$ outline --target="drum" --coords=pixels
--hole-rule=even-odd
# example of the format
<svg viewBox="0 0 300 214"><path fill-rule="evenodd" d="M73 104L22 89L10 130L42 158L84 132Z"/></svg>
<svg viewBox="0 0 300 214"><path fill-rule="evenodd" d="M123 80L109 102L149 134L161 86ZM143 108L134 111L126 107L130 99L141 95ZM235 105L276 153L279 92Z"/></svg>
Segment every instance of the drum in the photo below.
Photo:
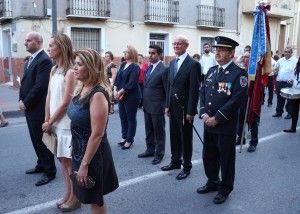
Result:
<svg viewBox="0 0 300 214"><path fill-rule="evenodd" d="M285 88L281 89L280 95L285 98L288 99L300 99L300 89L292 88Z"/></svg>

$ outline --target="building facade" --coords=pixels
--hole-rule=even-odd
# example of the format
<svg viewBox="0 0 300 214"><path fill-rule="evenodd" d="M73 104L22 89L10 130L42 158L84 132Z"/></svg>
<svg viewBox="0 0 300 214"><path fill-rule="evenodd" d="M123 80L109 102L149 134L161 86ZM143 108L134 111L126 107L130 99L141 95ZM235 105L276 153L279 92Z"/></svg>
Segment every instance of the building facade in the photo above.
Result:
<svg viewBox="0 0 300 214"><path fill-rule="evenodd" d="M221 35L230 37L238 41L240 45L236 52L237 55L241 54L244 46L252 43L253 18L252 14L255 8L256 0L133 0L61 0L57 2L58 31L68 34L71 38L75 49L87 47L94 48L102 54L109 50L113 52L118 63L127 45L133 45L141 54L146 55L149 44L158 44L162 46L164 59L167 64L174 54L171 43L174 36L182 34L187 36L190 44L188 51L191 55L195 53L202 53L202 45L207 42L213 44L215 36ZM21 5L19 0L0 0L0 82L13 81L14 85L18 85L17 79L22 77L24 63L23 59L28 55L23 44L27 33L34 30L40 32L44 38L44 46L46 50L52 33L52 9L51 0L22 1ZM290 0L287 5L277 4L284 1L272 1L272 8L270 13L271 39L272 50L282 50L285 45L291 31L288 24L294 16L294 1ZM295 42L291 38L289 42Z"/></svg>

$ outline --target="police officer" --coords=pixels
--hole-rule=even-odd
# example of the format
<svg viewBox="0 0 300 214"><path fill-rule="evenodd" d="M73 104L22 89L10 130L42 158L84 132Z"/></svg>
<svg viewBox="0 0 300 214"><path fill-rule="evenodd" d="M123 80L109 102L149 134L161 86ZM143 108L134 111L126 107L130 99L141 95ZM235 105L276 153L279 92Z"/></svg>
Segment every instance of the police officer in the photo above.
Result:
<svg viewBox="0 0 300 214"><path fill-rule="evenodd" d="M242 102L242 98L246 95L248 79L246 71L238 66L232 61L235 51L235 47L239 45L236 41L226 37L219 36L215 38L216 42L216 53L215 57L218 65L210 68L208 72L201 88L200 111L200 118L202 118L204 123L204 134L203 161L205 173L208 179L205 185L197 189L198 194L204 194L213 191L219 191L212 201L216 204L220 204L226 201L227 197L233 189L235 170L235 142L237 123L237 111ZM221 181L219 178L219 172L221 168Z"/></svg>

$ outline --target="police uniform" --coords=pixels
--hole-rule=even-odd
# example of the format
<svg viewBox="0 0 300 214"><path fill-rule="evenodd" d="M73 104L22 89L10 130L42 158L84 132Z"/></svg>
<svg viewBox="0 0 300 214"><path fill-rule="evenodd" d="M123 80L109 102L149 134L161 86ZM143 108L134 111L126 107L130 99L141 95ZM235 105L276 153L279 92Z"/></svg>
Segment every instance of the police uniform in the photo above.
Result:
<svg viewBox="0 0 300 214"><path fill-rule="evenodd" d="M205 173L208 179L207 183L205 187L214 187L218 189L218 193L224 196L224 202L229 194L233 189L235 170L235 141L238 118L238 110L243 101L243 97L247 96L247 86L248 80L246 71L238 66L232 61L222 66L217 65L209 69L200 91L200 117L202 117L205 113L212 117L214 116L217 122L218 122L216 126L210 127L204 124L204 135L203 158ZM216 37L217 44L216 47L226 47L234 48L239 44L235 41L225 37ZM219 172L221 168L221 182L219 178ZM202 192L197 190L198 193L207 193L204 191Z"/></svg>

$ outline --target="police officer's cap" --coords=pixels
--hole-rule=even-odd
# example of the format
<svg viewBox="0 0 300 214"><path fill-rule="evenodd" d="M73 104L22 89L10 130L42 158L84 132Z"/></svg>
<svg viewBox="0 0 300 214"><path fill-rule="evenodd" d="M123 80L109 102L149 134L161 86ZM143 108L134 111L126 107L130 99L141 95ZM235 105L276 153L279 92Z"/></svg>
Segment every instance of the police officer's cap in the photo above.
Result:
<svg viewBox="0 0 300 214"><path fill-rule="evenodd" d="M239 46L239 43L238 43L232 39L231 39L227 37L222 36L219 36L215 37L216 44L211 47L220 47L231 48L233 49L237 46Z"/></svg>

